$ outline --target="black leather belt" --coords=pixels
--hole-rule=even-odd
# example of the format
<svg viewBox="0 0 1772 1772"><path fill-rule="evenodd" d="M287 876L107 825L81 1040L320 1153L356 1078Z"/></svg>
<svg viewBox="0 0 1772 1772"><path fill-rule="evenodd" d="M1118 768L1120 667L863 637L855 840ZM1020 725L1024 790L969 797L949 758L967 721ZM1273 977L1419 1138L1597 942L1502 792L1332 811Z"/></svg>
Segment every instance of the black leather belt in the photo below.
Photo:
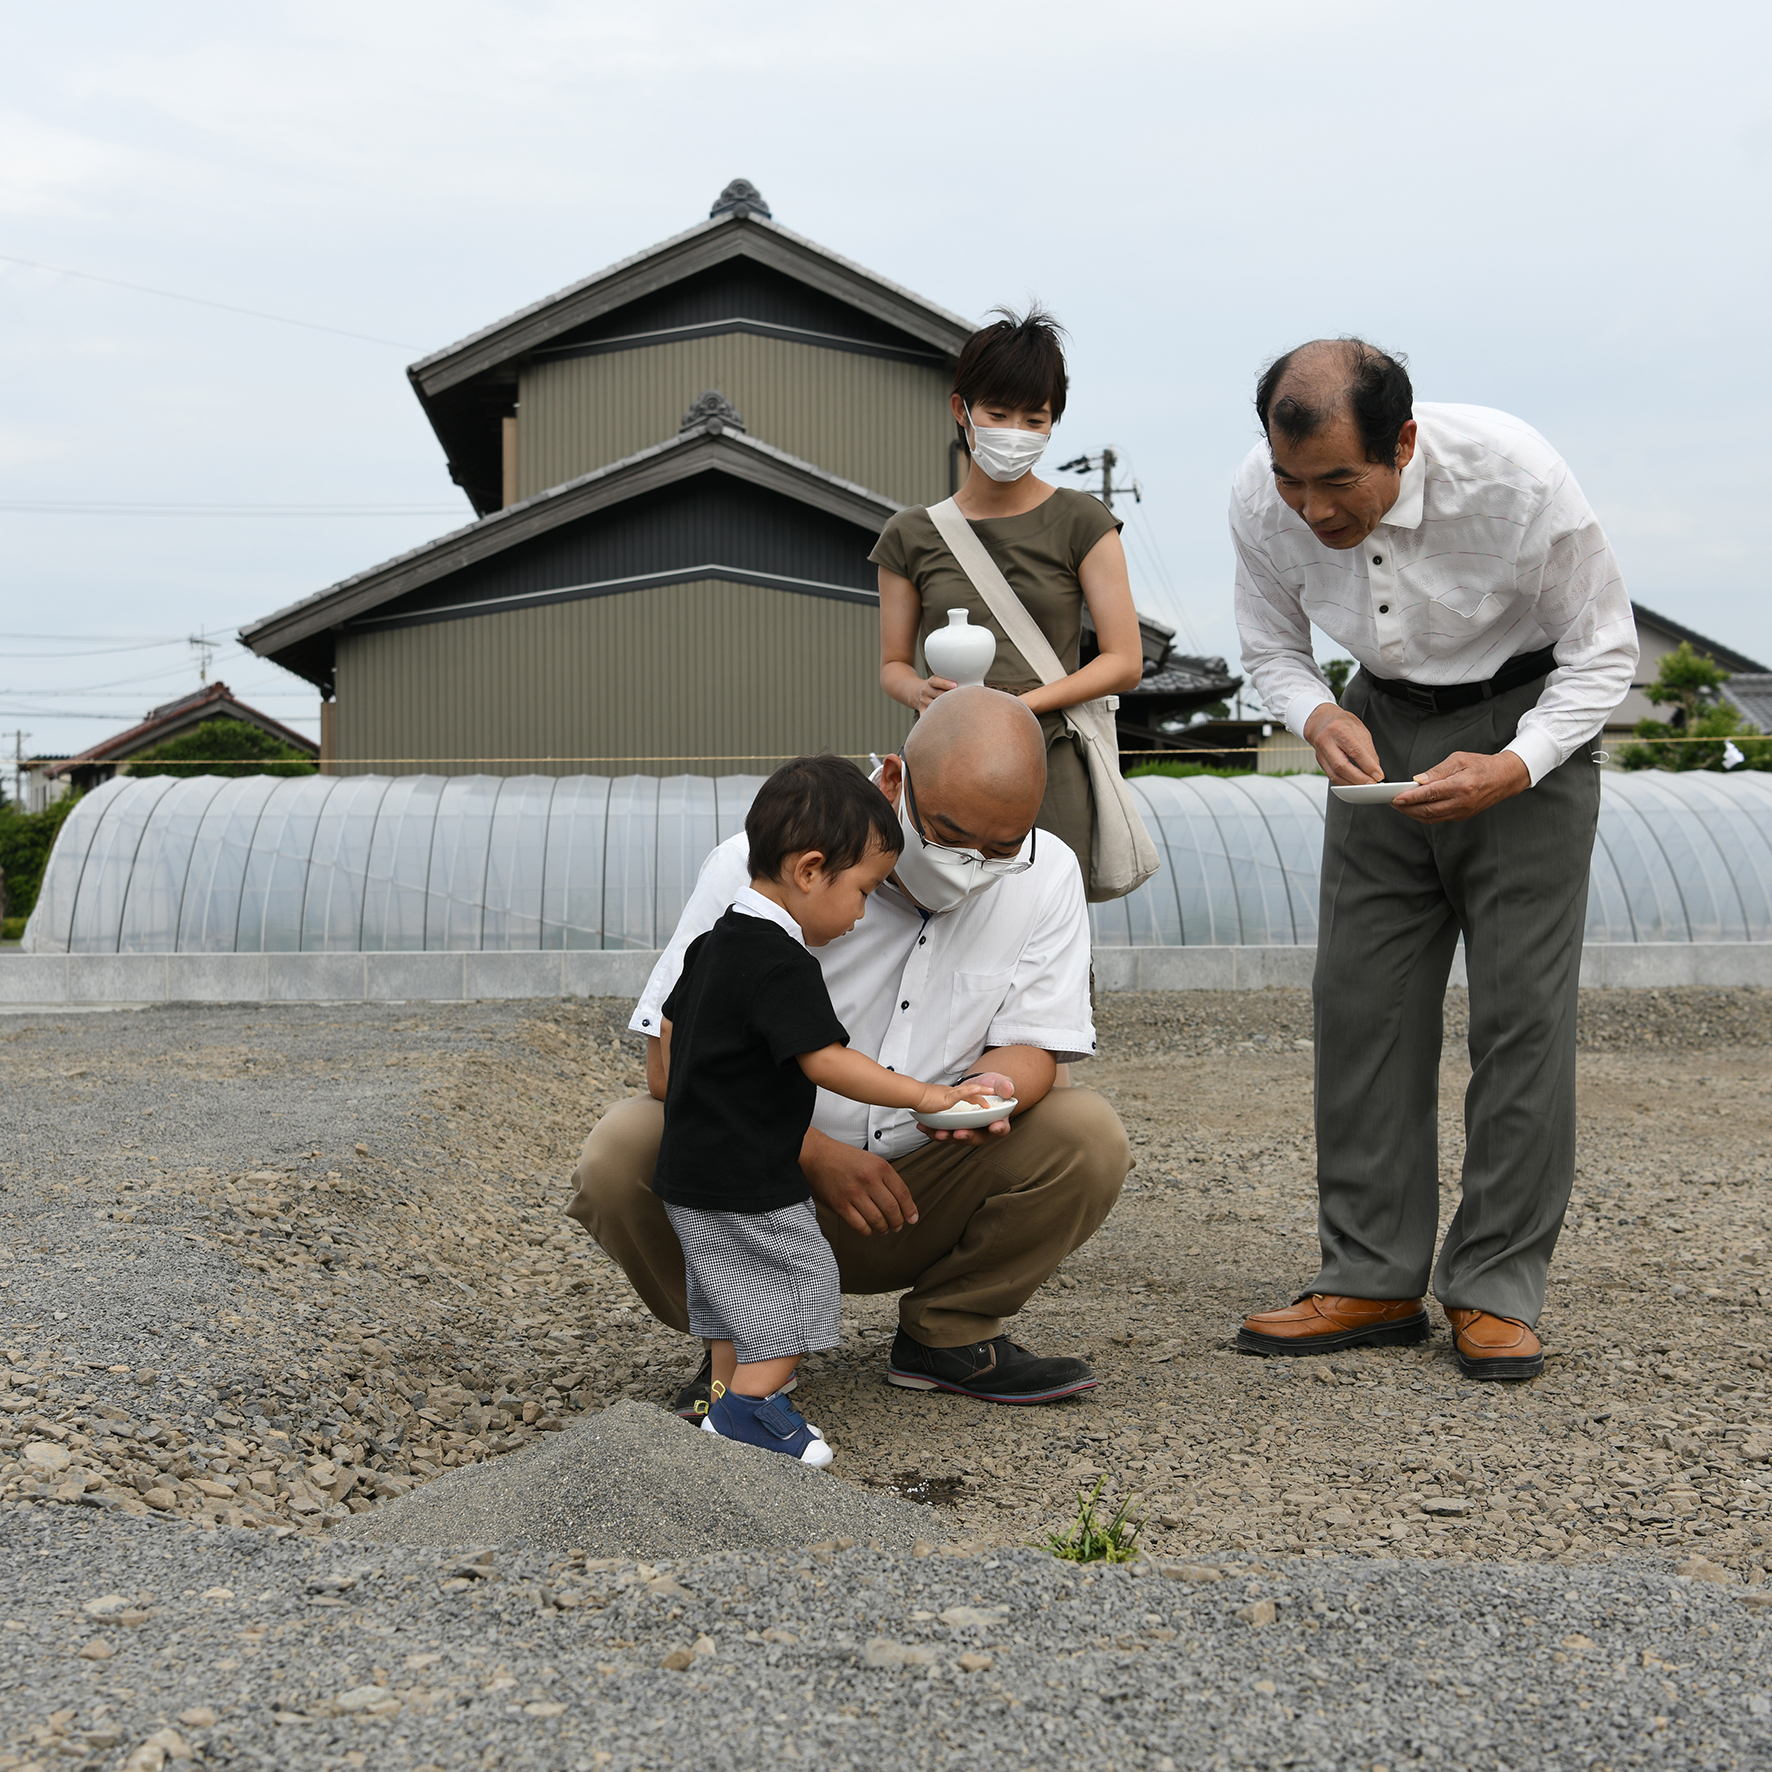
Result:
<svg viewBox="0 0 1772 1772"><path fill-rule="evenodd" d="M1555 666L1554 648L1547 648L1510 659L1492 678L1484 682L1434 687L1403 680L1386 679L1373 675L1363 667L1359 674L1372 688L1386 695L1430 712L1445 713L1469 707L1548 674Z"/></svg>

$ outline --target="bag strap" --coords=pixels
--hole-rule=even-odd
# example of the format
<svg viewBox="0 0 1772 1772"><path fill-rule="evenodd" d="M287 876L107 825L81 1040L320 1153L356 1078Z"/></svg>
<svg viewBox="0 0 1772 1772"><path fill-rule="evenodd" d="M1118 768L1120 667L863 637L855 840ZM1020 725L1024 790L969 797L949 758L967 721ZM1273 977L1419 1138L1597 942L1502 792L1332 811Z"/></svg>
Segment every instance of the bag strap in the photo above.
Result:
<svg viewBox="0 0 1772 1772"><path fill-rule="evenodd" d="M1047 686L1069 675L1053 648L952 498L928 507L928 514L937 531L1010 641L1014 644Z"/></svg>

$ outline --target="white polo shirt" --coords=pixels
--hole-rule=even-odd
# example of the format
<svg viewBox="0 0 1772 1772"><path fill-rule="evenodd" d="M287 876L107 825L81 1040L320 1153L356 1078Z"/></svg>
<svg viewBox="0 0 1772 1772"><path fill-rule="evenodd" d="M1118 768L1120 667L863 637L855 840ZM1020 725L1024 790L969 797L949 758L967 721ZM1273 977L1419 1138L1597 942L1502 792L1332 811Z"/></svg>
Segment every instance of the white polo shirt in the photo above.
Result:
<svg viewBox="0 0 1772 1772"><path fill-rule="evenodd" d="M1629 689L1639 654L1632 607L1613 551L1566 464L1535 430L1505 413L1474 406L1416 403L1417 448L1402 473L1397 499L1365 543L1348 550L1327 549L1280 497L1267 444L1252 449L1235 477L1230 522L1237 556L1235 603L1244 663L1267 709L1299 736L1313 710L1334 698L1312 654L1311 626L1319 628L1375 676L1438 687L1486 681L1517 655L1554 647L1554 666L1507 748L1521 757L1534 784L1598 732Z"/></svg>
<svg viewBox="0 0 1772 1772"><path fill-rule="evenodd" d="M1090 940L1082 877L1073 852L1049 831L1039 831L1032 867L970 898L952 911L927 916L888 881L870 897L865 916L850 933L813 952L852 1047L894 1070L926 1082L953 1083L973 1069L986 1048L1023 1044L1050 1051L1059 1064L1090 1058L1097 1047L1089 997ZM740 833L711 852L668 947L663 952L628 1024L634 1032L659 1036L662 1005L677 981L687 947L749 889L748 839ZM819 1090L812 1124L832 1138L893 1160L929 1142L908 1110L868 1106Z"/></svg>

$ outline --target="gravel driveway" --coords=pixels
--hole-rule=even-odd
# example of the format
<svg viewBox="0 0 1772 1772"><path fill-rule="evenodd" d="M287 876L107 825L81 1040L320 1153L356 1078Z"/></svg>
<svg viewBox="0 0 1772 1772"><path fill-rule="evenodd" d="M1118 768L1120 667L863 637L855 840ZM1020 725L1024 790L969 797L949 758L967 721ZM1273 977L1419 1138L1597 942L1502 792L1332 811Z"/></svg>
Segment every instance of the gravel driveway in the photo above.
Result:
<svg viewBox="0 0 1772 1772"><path fill-rule="evenodd" d="M1589 992L1582 1002L1582 1170L1546 1313L1547 1376L1510 1390L1463 1383L1445 1341L1318 1362L1257 1362L1226 1351L1238 1315L1296 1289L1311 1273L1308 1005L1302 992L1103 998L1103 1058L1087 1072L1127 1119L1141 1163L1116 1214L1015 1325L1030 1344L1089 1352L1104 1380L1094 1395L1045 1411L1007 1411L883 1386L891 1300L846 1299L843 1347L809 1364L803 1393L852 1484L931 1499L929 1541L966 1547L965 1558L801 1547L641 1567L496 1551L497 1579L458 1573L432 1549L337 1541L328 1529L450 1469L533 1447L619 1396L662 1400L691 1361L685 1340L651 1326L617 1273L560 1214L575 1146L601 1107L641 1086L623 1004L199 1009L0 1019L8 1110L0 1167L0 1667L7 1765L120 1765L163 1727L218 1766L754 1765L777 1755L871 1766L1009 1765L1069 1752L1091 1766L1751 1765L1772 1757L1772 1686L1763 1639L1769 1500L1765 1313L1772 999L1757 991ZM1136 1501L1159 1574L1076 1574L1018 1545L1065 1522L1081 1482ZM1448 1206L1455 1197L1461 1000L1450 1000L1446 1109ZM955 1605L994 1615L987 1624L943 1622ZM1271 1625L1236 1616L1275 1598Z"/></svg>

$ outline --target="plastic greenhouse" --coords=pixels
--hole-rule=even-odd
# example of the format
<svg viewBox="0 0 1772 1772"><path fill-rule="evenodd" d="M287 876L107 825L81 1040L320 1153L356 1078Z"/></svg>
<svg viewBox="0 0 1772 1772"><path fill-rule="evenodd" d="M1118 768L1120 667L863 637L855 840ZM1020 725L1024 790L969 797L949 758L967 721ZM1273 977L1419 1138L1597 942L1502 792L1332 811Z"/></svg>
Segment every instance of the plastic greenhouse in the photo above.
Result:
<svg viewBox="0 0 1772 1772"><path fill-rule="evenodd" d="M120 777L85 797L64 823L23 943L35 953L656 949L668 938L708 851L739 829L761 777ZM1165 865L1137 894L1092 910L1096 943L1108 946L1314 945L1325 781L1318 776L1145 778L1133 782ZM1772 941L1772 776L1607 772L1588 910L1589 943Z"/></svg>

